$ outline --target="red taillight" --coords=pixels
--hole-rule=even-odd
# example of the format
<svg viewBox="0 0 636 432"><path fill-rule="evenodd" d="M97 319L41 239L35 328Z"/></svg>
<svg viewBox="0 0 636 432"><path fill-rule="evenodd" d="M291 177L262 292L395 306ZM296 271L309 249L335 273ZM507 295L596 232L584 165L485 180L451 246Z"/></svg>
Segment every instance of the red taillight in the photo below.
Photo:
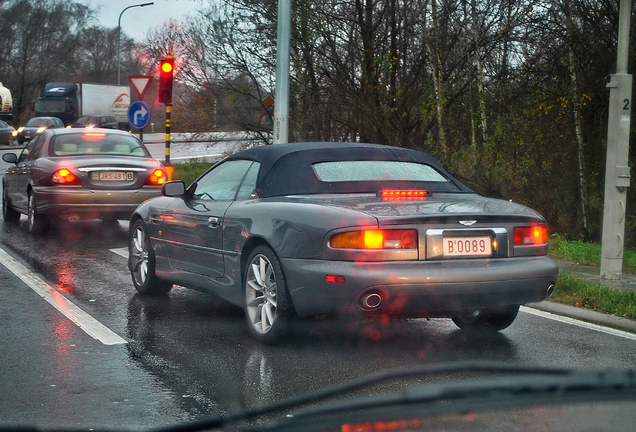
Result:
<svg viewBox="0 0 636 432"><path fill-rule="evenodd" d="M384 201L408 201L425 200L427 196L431 192L420 190L383 190L379 194Z"/></svg>
<svg viewBox="0 0 636 432"><path fill-rule="evenodd" d="M416 230L364 230L362 231L353 231L338 234L331 238L329 243L332 248L343 249L416 249L418 246L418 238Z"/></svg>
<svg viewBox="0 0 636 432"><path fill-rule="evenodd" d="M167 174L165 170L157 168L152 171L151 175L147 178L146 183L146 184L153 185L160 185L164 184L167 180Z"/></svg>
<svg viewBox="0 0 636 432"><path fill-rule="evenodd" d="M61 168L54 172L51 178L52 183L57 184L62 184L66 185L71 184L80 184L79 178L73 174L70 170L65 168Z"/></svg>
<svg viewBox="0 0 636 432"><path fill-rule="evenodd" d="M543 244L547 243L547 227L543 226L528 226L526 227L515 227L513 234L514 244L515 246L524 245L536 245Z"/></svg>
<svg viewBox="0 0 636 432"><path fill-rule="evenodd" d="M102 138L106 136L106 134L104 133L92 132L88 132L83 134L86 139L93 140L97 140ZM87 128L90 128L88 125Z"/></svg>
<svg viewBox="0 0 636 432"><path fill-rule="evenodd" d="M325 281L329 283L344 283L345 281L345 277L340 275L326 275L325 277Z"/></svg>

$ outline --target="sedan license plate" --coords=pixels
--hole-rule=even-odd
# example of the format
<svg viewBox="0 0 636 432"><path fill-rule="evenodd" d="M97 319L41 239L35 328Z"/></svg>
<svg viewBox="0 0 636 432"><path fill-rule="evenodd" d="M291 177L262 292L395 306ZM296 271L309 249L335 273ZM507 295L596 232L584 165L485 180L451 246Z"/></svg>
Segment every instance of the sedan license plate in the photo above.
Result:
<svg viewBox="0 0 636 432"><path fill-rule="evenodd" d="M480 256L488 256L492 255L491 237L487 236L480 236L478 237L451 237L443 239L443 253L445 257L457 257Z"/></svg>
<svg viewBox="0 0 636 432"><path fill-rule="evenodd" d="M113 171L100 171L98 177L98 181L133 181L133 172Z"/></svg>

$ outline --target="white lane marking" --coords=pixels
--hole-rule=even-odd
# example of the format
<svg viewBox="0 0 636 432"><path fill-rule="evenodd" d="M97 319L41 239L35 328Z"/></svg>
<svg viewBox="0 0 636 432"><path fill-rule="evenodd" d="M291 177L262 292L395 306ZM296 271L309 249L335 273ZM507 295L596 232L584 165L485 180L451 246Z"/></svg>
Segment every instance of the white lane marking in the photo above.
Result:
<svg viewBox="0 0 636 432"><path fill-rule="evenodd" d="M128 259L129 256L127 247L124 247L120 248L116 248L110 249L110 251L127 259Z"/></svg>
<svg viewBox="0 0 636 432"><path fill-rule="evenodd" d="M527 307L521 306L520 311L545 318L580 327L628 339L636 341L636 334L631 333L616 329L582 321L576 319L555 314Z"/></svg>
<svg viewBox="0 0 636 432"><path fill-rule="evenodd" d="M122 338L84 311L70 301L56 290L49 286L41 279L12 257L4 250L0 248L0 263L13 273L44 299L84 331L90 336L106 345L127 344L127 341Z"/></svg>

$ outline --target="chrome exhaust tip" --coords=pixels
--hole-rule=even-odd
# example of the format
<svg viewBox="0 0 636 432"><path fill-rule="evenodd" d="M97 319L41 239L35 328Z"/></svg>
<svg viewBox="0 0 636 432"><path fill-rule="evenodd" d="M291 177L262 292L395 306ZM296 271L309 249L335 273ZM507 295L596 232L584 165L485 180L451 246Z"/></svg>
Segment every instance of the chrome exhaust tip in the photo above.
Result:
<svg viewBox="0 0 636 432"><path fill-rule="evenodd" d="M366 310L372 310L378 308L382 303L382 297L379 293L371 291L373 292L368 292L362 295L359 301L360 307Z"/></svg>
<svg viewBox="0 0 636 432"><path fill-rule="evenodd" d="M546 291L545 299L546 297L546 299L550 297L553 293L555 288L554 284L550 284Z"/></svg>

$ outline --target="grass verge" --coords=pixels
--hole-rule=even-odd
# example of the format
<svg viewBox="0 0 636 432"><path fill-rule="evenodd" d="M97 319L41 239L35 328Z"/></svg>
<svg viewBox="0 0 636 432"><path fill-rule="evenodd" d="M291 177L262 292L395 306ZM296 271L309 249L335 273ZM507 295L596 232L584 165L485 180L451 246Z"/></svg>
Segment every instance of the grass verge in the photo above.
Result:
<svg viewBox="0 0 636 432"><path fill-rule="evenodd" d="M591 283L586 280L567 271L560 274L554 293L550 300L561 303L575 306L613 315L632 319L636 319L636 291L615 289Z"/></svg>
<svg viewBox="0 0 636 432"><path fill-rule="evenodd" d="M172 180L183 180L187 187L195 180L204 172L209 168L215 164L213 163L199 162L190 163L176 164L173 166L174 170L172 176Z"/></svg>
<svg viewBox="0 0 636 432"><path fill-rule="evenodd" d="M592 283L568 271L559 274L559 278L553 295L549 300L557 302L626 318L636 319L636 290L621 290ZM600 265L601 257L601 245L594 243L566 240L556 234L549 239L549 253L552 258L579 263L585 265ZM636 251L624 249L623 266L625 271L636 272Z"/></svg>
<svg viewBox="0 0 636 432"><path fill-rule="evenodd" d="M549 243L549 253L552 258L574 262L585 265L600 265L601 257L601 244L579 241L573 241L564 239L557 234L550 236ZM625 249L623 255L623 269L635 273L636 273L636 251L629 249Z"/></svg>

